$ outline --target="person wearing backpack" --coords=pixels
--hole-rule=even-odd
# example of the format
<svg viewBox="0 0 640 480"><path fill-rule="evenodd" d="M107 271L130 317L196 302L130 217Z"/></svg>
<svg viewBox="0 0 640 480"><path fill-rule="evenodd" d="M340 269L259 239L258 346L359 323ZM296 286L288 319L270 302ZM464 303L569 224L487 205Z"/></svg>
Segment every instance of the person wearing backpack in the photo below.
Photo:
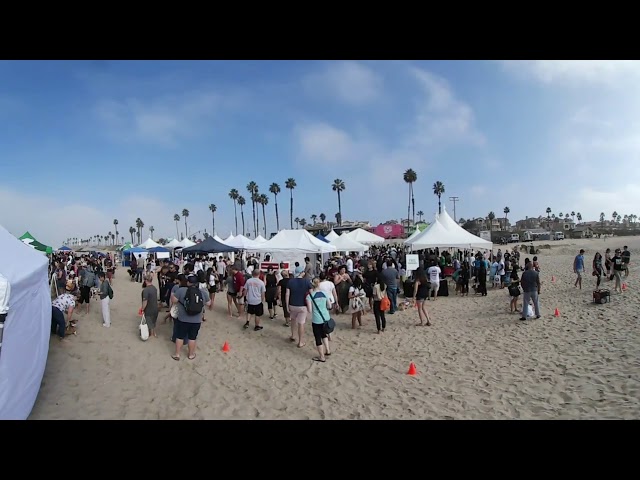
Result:
<svg viewBox="0 0 640 480"><path fill-rule="evenodd" d="M103 325L104 327L108 328L111 326L110 313L110 301L113 297L113 291L109 282L106 278L105 271L100 271L98 275L98 279L100 283L99 289L99 293L102 307Z"/></svg>
<svg viewBox="0 0 640 480"><path fill-rule="evenodd" d="M178 288L172 295L172 303L177 304L178 308L178 317L175 321L175 326L176 338L175 342L176 346L175 354L171 355L174 360L179 361L181 349L184 343L184 339L188 338L188 359L192 360L196 358L196 340L201 325L203 312L206 304L210 301L209 296L207 291L199 288L198 278L194 275L187 276L187 286Z"/></svg>

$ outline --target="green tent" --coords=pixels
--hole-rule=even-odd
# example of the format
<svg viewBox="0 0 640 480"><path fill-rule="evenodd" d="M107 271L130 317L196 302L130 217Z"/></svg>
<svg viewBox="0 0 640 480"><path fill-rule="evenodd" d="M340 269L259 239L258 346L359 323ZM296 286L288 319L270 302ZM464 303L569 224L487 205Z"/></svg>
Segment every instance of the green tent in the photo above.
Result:
<svg viewBox="0 0 640 480"><path fill-rule="evenodd" d="M53 252L52 247L44 245L38 241L27 231L18 239L24 243L31 246L36 250L43 252L47 254L52 254Z"/></svg>
<svg viewBox="0 0 640 480"><path fill-rule="evenodd" d="M119 250L124 251L129 249L133 247L133 246L130 242L126 242L122 247L119 247Z"/></svg>

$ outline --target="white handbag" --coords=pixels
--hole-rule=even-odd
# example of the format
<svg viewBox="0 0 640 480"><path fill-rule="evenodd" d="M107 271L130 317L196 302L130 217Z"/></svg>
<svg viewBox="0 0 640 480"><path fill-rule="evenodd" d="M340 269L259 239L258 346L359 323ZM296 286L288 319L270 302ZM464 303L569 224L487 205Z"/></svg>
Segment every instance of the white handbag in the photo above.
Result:
<svg viewBox="0 0 640 480"><path fill-rule="evenodd" d="M149 330L144 313L141 318L141 321L139 325L140 335L141 340L145 341L148 340L149 336Z"/></svg>

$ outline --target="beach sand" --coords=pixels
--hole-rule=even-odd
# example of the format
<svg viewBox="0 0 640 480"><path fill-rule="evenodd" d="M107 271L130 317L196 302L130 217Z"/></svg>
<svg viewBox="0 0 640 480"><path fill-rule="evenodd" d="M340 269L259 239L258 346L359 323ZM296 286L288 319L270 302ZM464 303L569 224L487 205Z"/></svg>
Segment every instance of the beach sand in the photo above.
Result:
<svg viewBox="0 0 640 480"><path fill-rule="evenodd" d="M172 360L171 325L159 319L158 338L141 342L138 331L141 284L130 283L125 268L118 268L111 310L112 328L102 328L99 302L92 302L90 315L79 314L78 336L71 336L66 347L53 338L43 383L30 419L632 419L640 417L640 335L638 331L640 237L538 242L553 246L538 255L542 271L541 318L523 322L509 312L508 290L490 289L487 298L450 296L428 303L433 327L416 327L417 311L413 309L388 316L387 332L377 336L373 314L367 314L364 328L352 331L350 315L336 315L337 327L332 344L333 354L324 364L312 361L316 353L309 321L305 348L300 349L288 342L289 328L283 328L281 315L274 320L263 317L263 331L243 330L241 318L228 319L225 294L216 295L214 312L208 312L199 336L197 358L188 361L185 348L180 362ZM594 252L629 245L632 252L631 270L624 295L612 294L612 304L596 305L591 302L595 281L590 267ZM582 291L574 288L573 259L580 247L585 247L587 270ZM416 362L417 376L406 375L410 362ZM231 352L222 353L223 342L229 341ZM613 282L604 281L604 287L613 290ZM556 307L562 316L552 316Z"/></svg>

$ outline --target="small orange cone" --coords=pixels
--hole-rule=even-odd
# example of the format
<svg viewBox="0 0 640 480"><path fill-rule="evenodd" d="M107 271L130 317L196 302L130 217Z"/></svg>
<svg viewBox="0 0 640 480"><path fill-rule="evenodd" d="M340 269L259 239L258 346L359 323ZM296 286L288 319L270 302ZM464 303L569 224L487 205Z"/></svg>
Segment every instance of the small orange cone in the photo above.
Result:
<svg viewBox="0 0 640 480"><path fill-rule="evenodd" d="M225 341L225 342L222 349L223 352L229 352L230 350L230 349L229 345L227 341Z"/></svg>
<svg viewBox="0 0 640 480"><path fill-rule="evenodd" d="M552 280L551 278L552 283L555 283L555 276L552 276Z"/></svg>
<svg viewBox="0 0 640 480"><path fill-rule="evenodd" d="M409 375L413 376L417 374L417 370L414 363L412 362L411 361L409 369L407 373Z"/></svg>
<svg viewBox="0 0 640 480"><path fill-rule="evenodd" d="M627 285L628 284L624 283L622 285L622 289L624 292L627 288Z"/></svg>
<svg viewBox="0 0 640 480"><path fill-rule="evenodd" d="M559 309L557 308L556 307L554 314L555 317L559 317L560 315Z"/></svg>

